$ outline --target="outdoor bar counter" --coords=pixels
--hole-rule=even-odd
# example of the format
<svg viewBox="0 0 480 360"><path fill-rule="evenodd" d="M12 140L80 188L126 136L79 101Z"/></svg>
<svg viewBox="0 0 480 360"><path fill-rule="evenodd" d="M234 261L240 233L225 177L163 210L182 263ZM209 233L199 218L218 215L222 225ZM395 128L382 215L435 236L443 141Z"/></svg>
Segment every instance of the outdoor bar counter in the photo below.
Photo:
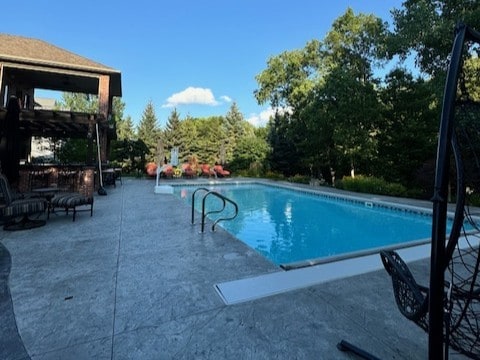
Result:
<svg viewBox="0 0 480 360"><path fill-rule="evenodd" d="M95 190L95 178L96 172L94 166L78 165L68 165L46 164L40 165L21 165L19 173L19 182L18 187L20 192L29 192L36 188L57 187L66 191L77 192L88 197L92 197Z"/></svg>

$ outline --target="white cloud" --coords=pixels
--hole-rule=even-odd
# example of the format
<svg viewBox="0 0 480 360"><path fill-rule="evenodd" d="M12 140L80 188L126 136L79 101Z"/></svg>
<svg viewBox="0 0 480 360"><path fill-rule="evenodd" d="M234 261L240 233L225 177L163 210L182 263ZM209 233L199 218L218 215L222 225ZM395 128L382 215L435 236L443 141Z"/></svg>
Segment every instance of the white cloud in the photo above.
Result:
<svg viewBox="0 0 480 360"><path fill-rule="evenodd" d="M174 107L178 105L193 104L197 104L214 106L220 104L216 100L211 90L207 88L189 87L184 90L180 92L175 93L168 98L166 103L161 106L167 108Z"/></svg>
<svg viewBox="0 0 480 360"><path fill-rule="evenodd" d="M248 122L257 127L261 127L265 126L268 122L275 114L276 109L271 108L269 108L262 111L258 114L254 113L250 115L250 117L246 119ZM285 108L279 108L278 111L281 114L287 113L291 113L291 109L289 108L283 109Z"/></svg>
<svg viewBox="0 0 480 360"><path fill-rule="evenodd" d="M232 102L232 98L228 97L230 96L224 95L219 97L221 98L219 99L221 99L225 102L229 103Z"/></svg>
<svg viewBox="0 0 480 360"><path fill-rule="evenodd" d="M250 115L250 117L246 119L251 124L256 127L262 127L266 125L271 117L275 114L274 113L273 109L269 108L269 109L264 110L259 114L254 113Z"/></svg>

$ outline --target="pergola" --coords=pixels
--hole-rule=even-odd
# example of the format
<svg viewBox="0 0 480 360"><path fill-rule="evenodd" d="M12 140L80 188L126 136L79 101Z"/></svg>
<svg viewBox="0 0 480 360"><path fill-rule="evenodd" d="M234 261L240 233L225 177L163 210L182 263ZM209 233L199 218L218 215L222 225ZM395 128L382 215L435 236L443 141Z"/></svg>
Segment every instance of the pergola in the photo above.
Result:
<svg viewBox="0 0 480 360"><path fill-rule="evenodd" d="M28 155L32 136L63 138L84 138L94 142L96 123L99 127L100 144L102 161L106 161L107 147L110 139L115 137L115 124L111 123L113 97L122 95L121 86L121 72L53 45L41 40L5 34L0 34L0 130L4 130L0 140L0 159L2 167L13 162L17 170L13 169L14 174L10 180L16 181L19 161ZM98 112L93 114L65 111L35 109L34 102L35 89L41 89L98 95L99 104ZM8 114L8 103L14 96L19 103L20 111L18 115ZM16 132L8 131L7 121L11 121L13 115ZM7 144L14 145L16 152L9 151Z"/></svg>

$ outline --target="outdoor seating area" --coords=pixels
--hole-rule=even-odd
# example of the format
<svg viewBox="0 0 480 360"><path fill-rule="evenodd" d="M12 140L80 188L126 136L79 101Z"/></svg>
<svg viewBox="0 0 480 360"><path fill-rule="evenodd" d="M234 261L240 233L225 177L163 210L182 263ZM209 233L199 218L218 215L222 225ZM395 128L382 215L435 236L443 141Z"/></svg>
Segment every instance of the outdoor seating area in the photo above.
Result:
<svg viewBox="0 0 480 360"><path fill-rule="evenodd" d="M198 168L189 163L183 163L179 166L175 166L170 164L165 164L161 166L159 176L164 179L177 179L181 178L188 179L193 179L199 177L230 177L230 171L224 169L222 165L217 164L212 167L207 164L201 164ZM157 164L153 162L149 162L145 167L146 174L151 177L155 177L157 173Z"/></svg>
<svg viewBox="0 0 480 360"><path fill-rule="evenodd" d="M42 213L47 209L47 202L45 198L39 197L25 197L14 193L11 188L8 180L4 175L0 173L0 219L4 224L3 229L8 231L21 230L26 230L45 225L45 220L33 219L30 216ZM21 217L20 221L15 219Z"/></svg>
<svg viewBox="0 0 480 360"><path fill-rule="evenodd" d="M44 226L47 222L42 215L46 213L47 220L50 219L50 214L61 209L68 215L70 210L73 214L73 220L75 222L77 211L89 211L91 216L93 216L93 204L94 200L93 195L88 196L80 192L74 192L70 191L71 188L78 189L75 184L69 184L74 187L59 186L55 183L51 182L52 174L59 174L59 172L54 170L49 169L49 171L37 171L29 172L29 178L30 181L26 187L30 191L22 192L18 192L13 190L6 176L0 173L0 221L4 224L3 229L8 231L27 230L37 227ZM75 176L71 178L77 177L78 172L74 172ZM38 179L42 180L40 183Z"/></svg>

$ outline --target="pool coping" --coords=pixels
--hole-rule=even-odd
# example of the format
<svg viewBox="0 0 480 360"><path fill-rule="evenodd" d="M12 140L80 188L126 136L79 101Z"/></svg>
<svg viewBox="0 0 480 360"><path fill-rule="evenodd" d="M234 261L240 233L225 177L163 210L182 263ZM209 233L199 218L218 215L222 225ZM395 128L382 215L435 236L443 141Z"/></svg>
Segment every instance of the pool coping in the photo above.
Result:
<svg viewBox="0 0 480 360"><path fill-rule="evenodd" d="M214 287L217 293L226 305L232 305L259 299L332 281L352 276L359 275L382 269L383 265L378 254L369 254L369 255L354 257L296 269L271 273L230 281L215 284ZM425 259L430 256L430 248L429 244L424 244L396 250L406 262L408 262Z"/></svg>

